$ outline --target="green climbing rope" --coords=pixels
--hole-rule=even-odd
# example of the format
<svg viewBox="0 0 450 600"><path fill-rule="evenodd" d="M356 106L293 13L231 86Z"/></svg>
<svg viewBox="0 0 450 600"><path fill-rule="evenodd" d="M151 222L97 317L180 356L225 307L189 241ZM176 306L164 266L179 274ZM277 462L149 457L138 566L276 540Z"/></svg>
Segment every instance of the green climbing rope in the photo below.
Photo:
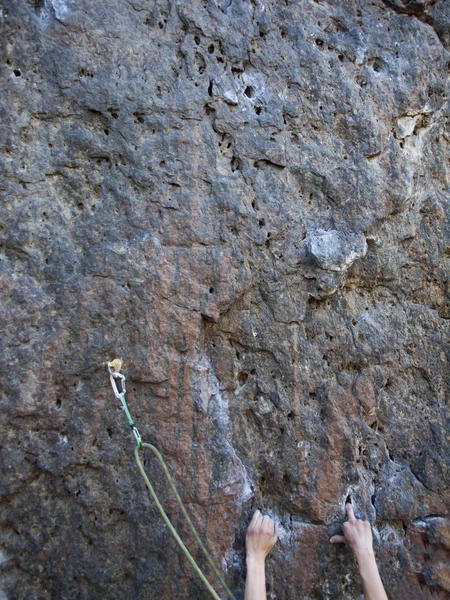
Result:
<svg viewBox="0 0 450 600"><path fill-rule="evenodd" d="M139 432L133 421L125 399L125 377L120 371L123 362L118 359L107 363L112 387L115 395L121 402L122 406L134 435L137 444L134 453L136 463L150 493L162 517L184 553L206 587L215 600L220 600L220 598L206 578L180 537L167 515L145 471L139 455L139 451L148 448L154 453L162 467L164 473L175 496L185 519L199 546L212 568L222 586L231 600L235 600L232 593L226 584L221 574L201 539L187 512L182 500L178 492L173 479L161 454L157 448L151 444L142 442ZM118 390L115 379L119 379L121 383L121 391Z"/></svg>

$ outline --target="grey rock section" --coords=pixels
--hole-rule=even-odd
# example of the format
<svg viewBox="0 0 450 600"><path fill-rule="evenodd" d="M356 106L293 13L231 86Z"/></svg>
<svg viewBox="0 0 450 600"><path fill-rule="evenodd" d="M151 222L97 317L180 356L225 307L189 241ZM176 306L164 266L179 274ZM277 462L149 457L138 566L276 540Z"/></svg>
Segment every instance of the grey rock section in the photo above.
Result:
<svg viewBox="0 0 450 600"><path fill-rule="evenodd" d="M310 234L308 242L309 252L319 267L324 270L341 272L346 271L350 268L354 261L366 255L367 251L367 244L364 236L350 233L346 233L335 230L326 230L318 229Z"/></svg>
<svg viewBox="0 0 450 600"><path fill-rule="evenodd" d="M0 222L0 524L1 596L13 599L201 599L207 594L165 528L132 461L133 437L110 387L104 361L123 357L130 408L143 437L161 448L195 522L239 599L243 596L245 530L254 507L267 511L280 522L281 541L268 563L270 598L359 599L363 593L351 555L327 542L343 520L346 496L372 521L381 571L392 600L450 598L449 257L449 2L378 0L370 2L243 0L4 0L1 8L2 88L0 96L1 185ZM191 548L195 549L159 467L147 456L146 468L173 520Z"/></svg>

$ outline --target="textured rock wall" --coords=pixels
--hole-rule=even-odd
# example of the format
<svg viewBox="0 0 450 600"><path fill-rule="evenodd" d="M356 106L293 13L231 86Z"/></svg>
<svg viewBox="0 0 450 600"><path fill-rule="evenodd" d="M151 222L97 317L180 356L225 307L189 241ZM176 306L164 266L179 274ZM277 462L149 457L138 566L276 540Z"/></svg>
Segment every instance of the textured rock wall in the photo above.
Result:
<svg viewBox="0 0 450 600"><path fill-rule="evenodd" d="M4 0L2 10L1 164L3 172L1 214L1 561L3 599L203 599L208 595L164 527L132 460L133 439L111 390L104 362L118 355L125 360L129 403L143 438L161 447L197 525L239 599L243 596L244 532L253 508L265 509L280 522L280 541L269 562L270 598L358 599L362 592L353 561L346 549L328 546L328 537L339 529L346 497L373 522L378 559L391 599L450 598L450 420L448 408L449 257L449 118L448 103L450 3L440 0L107 0ZM175 523L193 545L158 466L148 459L148 469Z"/></svg>

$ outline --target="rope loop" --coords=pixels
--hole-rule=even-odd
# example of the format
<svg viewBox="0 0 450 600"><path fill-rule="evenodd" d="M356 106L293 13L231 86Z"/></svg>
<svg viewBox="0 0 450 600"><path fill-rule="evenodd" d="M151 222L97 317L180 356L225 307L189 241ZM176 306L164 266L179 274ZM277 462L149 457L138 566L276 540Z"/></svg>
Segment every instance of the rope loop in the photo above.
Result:
<svg viewBox="0 0 450 600"><path fill-rule="evenodd" d="M121 400L121 406L126 415L136 441L136 446L134 450L135 461L149 491L162 517L192 566L215 600L221 600L217 593L208 581L200 568L183 542L167 515L145 471L139 456L139 450L143 451L146 447L153 452L161 465L165 476L180 507L183 516L200 548L211 566L216 576L230 600L235 600L222 575L216 566L213 559L203 543L194 525L187 512L183 502L179 494L174 481L162 456L158 449L151 444L142 442L141 436L137 428L134 423L126 402L125 395L126 391L125 380L125 376L120 372L123 362L119 359L115 359L107 364L108 370L113 391L117 399ZM116 384L116 379L120 380L121 391L120 392Z"/></svg>

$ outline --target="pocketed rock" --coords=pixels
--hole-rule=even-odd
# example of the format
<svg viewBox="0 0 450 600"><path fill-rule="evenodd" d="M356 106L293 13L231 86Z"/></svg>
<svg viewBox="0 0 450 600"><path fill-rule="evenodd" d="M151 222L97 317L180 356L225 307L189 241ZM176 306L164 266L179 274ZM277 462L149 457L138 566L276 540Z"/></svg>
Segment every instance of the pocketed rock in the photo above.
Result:
<svg viewBox="0 0 450 600"><path fill-rule="evenodd" d="M0 97L1 182L0 225L0 598L52 600L179 600L207 598L207 592L163 523L133 461L134 438L110 385L105 361L123 358L129 407L143 439L161 449L193 520L238 600L244 596L245 531L255 507L267 512L280 522L281 540L267 562L269 598L361 599L361 583L350 551L327 542L344 521L344 502L350 494L356 512L371 519L381 573L391 600L449 599L450 420L449 413L449 197L449 2L421 0L287 1L267 0L3 0L0 13L2 86ZM161 470L150 455L145 457L149 477L178 529L211 581L215 576L198 552Z"/></svg>

